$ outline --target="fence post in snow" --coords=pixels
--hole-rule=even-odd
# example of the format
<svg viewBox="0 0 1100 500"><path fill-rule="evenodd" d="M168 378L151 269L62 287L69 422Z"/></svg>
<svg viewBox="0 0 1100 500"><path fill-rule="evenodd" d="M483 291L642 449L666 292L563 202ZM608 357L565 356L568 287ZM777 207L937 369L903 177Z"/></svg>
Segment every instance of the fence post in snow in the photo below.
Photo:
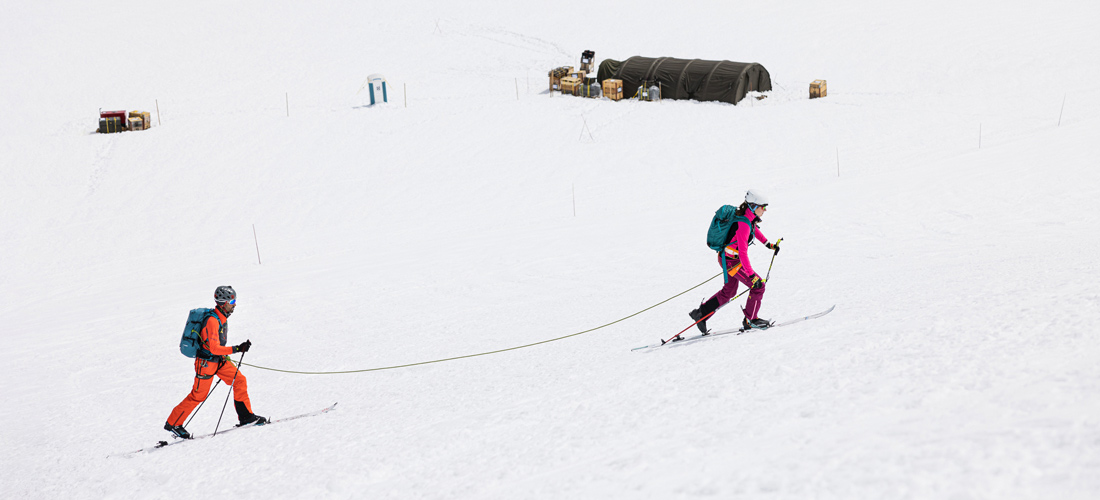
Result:
<svg viewBox="0 0 1100 500"><path fill-rule="evenodd" d="M258 247L258 239L256 235L256 231L254 223L252 226L254 234L254 239L256 247L258 263L260 265L262 265L262 262L260 258L260 253Z"/></svg>
<svg viewBox="0 0 1100 500"><path fill-rule="evenodd" d="M159 101L155 99L156 108L157 112L158 122L158 126L162 125L161 124L160 114L159 109Z"/></svg>
<svg viewBox="0 0 1100 500"><path fill-rule="evenodd" d="M1064 109L1065 100L1068 93L1064 95L1063 102L1061 107L1059 116L1058 125L1060 128L1060 124L1062 117Z"/></svg>

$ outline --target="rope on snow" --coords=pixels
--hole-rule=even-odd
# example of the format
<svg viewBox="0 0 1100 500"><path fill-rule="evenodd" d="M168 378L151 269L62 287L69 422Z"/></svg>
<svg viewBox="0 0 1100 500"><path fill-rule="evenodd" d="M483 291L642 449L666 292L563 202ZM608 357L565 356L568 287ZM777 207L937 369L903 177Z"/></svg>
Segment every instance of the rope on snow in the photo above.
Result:
<svg viewBox="0 0 1100 500"><path fill-rule="evenodd" d="M635 313L603 325L579 332L551 339L514 347L479 353L400 365L355 370L339 371L299 371L279 369L243 363L243 365L259 369L285 373L309 375L324 375L358 373L403 368L482 356L521 349L557 341L602 329L621 322L648 311L683 295L707 283L723 273L718 273L710 278L682 292Z"/></svg>

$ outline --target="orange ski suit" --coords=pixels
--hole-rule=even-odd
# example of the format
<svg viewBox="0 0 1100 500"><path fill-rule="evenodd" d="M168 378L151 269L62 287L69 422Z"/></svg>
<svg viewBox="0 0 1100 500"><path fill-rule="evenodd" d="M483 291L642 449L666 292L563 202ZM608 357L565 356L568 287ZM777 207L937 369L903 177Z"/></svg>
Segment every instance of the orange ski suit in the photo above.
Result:
<svg viewBox="0 0 1100 500"><path fill-rule="evenodd" d="M212 378L216 375L228 385L233 385L234 400L242 402L248 410L252 412L247 390L247 380L243 373L239 373L236 366L228 360L228 355L234 353L233 347L224 345L227 328L227 316L219 309L215 307L214 312L218 317L209 316L200 334L204 348L219 359L214 361L195 358L195 368L196 374L191 392L172 411L167 421L170 425L183 425L184 421L193 410L207 398Z"/></svg>

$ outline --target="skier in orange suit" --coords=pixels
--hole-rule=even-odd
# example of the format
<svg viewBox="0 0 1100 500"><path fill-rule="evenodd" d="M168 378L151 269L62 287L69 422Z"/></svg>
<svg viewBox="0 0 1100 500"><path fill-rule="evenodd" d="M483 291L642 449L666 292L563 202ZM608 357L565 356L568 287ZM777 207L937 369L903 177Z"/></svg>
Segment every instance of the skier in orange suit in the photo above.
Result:
<svg viewBox="0 0 1100 500"><path fill-rule="evenodd" d="M229 359L228 355L249 350L252 343L248 340L236 346L226 346L228 325L227 319L235 310L236 294L231 286L220 286L215 291L214 297L217 304L210 315L206 317L201 332L202 346L198 351L195 358L195 370L196 374L191 392L174 408L163 427L178 437L190 439L192 435L182 426L185 420L197 406L205 400L209 393L211 381L215 375L233 388L234 404L241 425L252 424L261 425L267 422L267 418L253 414L247 391L247 379Z"/></svg>

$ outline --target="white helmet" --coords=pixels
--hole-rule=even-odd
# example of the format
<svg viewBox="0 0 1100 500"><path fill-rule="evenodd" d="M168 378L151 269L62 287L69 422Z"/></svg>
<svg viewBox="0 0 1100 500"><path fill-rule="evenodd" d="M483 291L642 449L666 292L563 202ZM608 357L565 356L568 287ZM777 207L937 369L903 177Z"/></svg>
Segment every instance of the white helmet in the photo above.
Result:
<svg viewBox="0 0 1100 500"><path fill-rule="evenodd" d="M764 206L768 205L767 199L757 191L751 189L746 192L745 202L751 205Z"/></svg>

